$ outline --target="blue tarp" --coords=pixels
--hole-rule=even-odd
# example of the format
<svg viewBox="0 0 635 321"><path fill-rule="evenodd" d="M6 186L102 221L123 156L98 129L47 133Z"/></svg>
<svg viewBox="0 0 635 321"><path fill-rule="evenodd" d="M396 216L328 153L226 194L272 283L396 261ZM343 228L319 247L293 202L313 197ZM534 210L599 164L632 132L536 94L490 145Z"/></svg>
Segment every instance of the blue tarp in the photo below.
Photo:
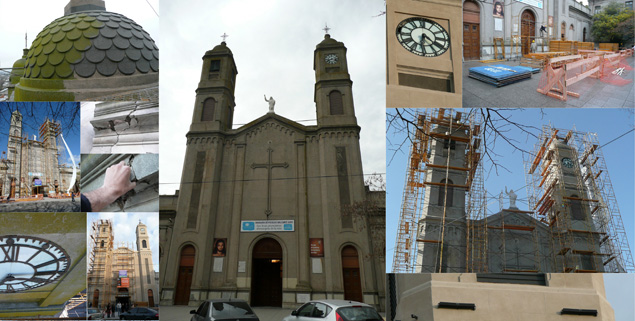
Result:
<svg viewBox="0 0 635 321"><path fill-rule="evenodd" d="M468 71L483 75L496 80L502 80L519 76L528 73L532 72L525 67L516 66L498 65L492 65L488 66L473 67Z"/></svg>

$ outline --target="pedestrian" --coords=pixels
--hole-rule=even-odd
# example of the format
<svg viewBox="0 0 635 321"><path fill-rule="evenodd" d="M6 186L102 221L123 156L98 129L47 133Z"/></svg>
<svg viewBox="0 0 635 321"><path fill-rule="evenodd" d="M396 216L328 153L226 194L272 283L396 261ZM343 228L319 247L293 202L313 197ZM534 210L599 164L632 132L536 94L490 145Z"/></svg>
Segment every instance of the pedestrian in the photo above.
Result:
<svg viewBox="0 0 635 321"><path fill-rule="evenodd" d="M72 202L75 202L75 193L73 192L71 192Z"/></svg>
<svg viewBox="0 0 635 321"><path fill-rule="evenodd" d="M121 302L118 302L116 306L117 315L116 313L115 317L119 317L121 313L122 307L122 306Z"/></svg>

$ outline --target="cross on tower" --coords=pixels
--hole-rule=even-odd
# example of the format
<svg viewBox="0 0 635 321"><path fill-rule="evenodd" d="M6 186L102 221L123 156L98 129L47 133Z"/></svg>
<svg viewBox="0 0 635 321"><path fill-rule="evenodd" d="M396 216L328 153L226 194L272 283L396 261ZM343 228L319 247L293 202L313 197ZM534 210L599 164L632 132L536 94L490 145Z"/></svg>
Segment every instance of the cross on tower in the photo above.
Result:
<svg viewBox="0 0 635 321"><path fill-rule="evenodd" d="M221 38L223 38L223 42L225 42L225 41L228 36L228 35L225 34L227 33L223 33L223 35L221 35Z"/></svg>
<svg viewBox="0 0 635 321"><path fill-rule="evenodd" d="M328 32L331 28L330 29L326 23L325 24L325 28L321 29L324 30L327 35L328 33Z"/></svg>
<svg viewBox="0 0 635 321"><path fill-rule="evenodd" d="M267 149L268 153L268 162L263 164L252 163L251 167L252 169L263 168L267 169L267 207L265 211L267 218L272 214L271 207L271 183L272 169L278 167L286 168L289 166L287 162L281 163L272 163L272 155L273 149L269 148Z"/></svg>

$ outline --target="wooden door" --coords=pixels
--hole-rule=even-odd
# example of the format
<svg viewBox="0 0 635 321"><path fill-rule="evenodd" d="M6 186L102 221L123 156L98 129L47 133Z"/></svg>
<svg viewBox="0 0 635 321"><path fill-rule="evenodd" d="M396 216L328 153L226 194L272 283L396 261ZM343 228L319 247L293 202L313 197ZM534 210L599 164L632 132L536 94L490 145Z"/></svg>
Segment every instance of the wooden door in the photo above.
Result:
<svg viewBox="0 0 635 321"><path fill-rule="evenodd" d="M251 306L261 306L282 307L282 277L283 271L282 266L282 248L278 242L271 238L265 238L260 240L256 243L252 252L252 269Z"/></svg>
<svg viewBox="0 0 635 321"><path fill-rule="evenodd" d="M176 290L174 302L175 305L186 305L189 303L190 289L192 281L193 273L193 269L195 258L195 250L193 246L189 245L184 247L181 252L180 263L177 280Z"/></svg>
<svg viewBox="0 0 635 321"><path fill-rule="evenodd" d="M358 253L355 247L349 245L343 248L342 253L343 280L344 294L344 299L349 300L363 302L363 298L361 284L361 278L360 274Z"/></svg>
<svg viewBox="0 0 635 321"><path fill-rule="evenodd" d="M98 308L99 302L99 290L97 289L95 290L94 291L92 305L92 307Z"/></svg>
<svg viewBox="0 0 635 321"><path fill-rule="evenodd" d="M465 60L476 60L480 59L480 8L476 2L469 0L463 4L463 20L464 24L463 37L463 55Z"/></svg>
<svg viewBox="0 0 635 321"><path fill-rule="evenodd" d="M152 289L148 289L148 306L150 307L154 307L154 302L153 293Z"/></svg>
<svg viewBox="0 0 635 321"><path fill-rule="evenodd" d="M529 10L525 10L521 16L521 38L522 54L525 55L531 52L530 51L532 40L535 40L535 17L533 13Z"/></svg>
<svg viewBox="0 0 635 321"><path fill-rule="evenodd" d="M468 23L464 23L463 40L464 44L463 53L465 60L476 60L480 59L480 27L478 24Z"/></svg>

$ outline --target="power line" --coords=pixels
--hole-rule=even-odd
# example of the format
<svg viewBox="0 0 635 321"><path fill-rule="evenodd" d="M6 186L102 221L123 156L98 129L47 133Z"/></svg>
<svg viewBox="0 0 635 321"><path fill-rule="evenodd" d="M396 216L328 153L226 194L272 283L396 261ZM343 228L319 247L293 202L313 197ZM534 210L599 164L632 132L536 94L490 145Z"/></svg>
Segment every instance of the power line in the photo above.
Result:
<svg viewBox="0 0 635 321"><path fill-rule="evenodd" d="M146 1L151 8L153 10L157 17L159 17L159 15L155 9L153 7L148 0L146 0Z"/></svg>

